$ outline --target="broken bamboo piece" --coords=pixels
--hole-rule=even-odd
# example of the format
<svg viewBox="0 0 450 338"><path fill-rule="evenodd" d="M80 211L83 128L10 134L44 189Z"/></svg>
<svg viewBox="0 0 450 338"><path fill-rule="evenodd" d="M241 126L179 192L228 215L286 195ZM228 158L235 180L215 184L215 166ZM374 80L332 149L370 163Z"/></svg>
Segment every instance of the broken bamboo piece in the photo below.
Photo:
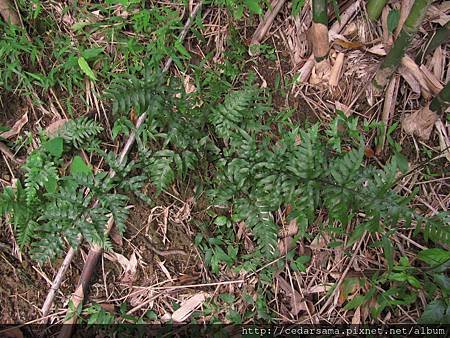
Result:
<svg viewBox="0 0 450 338"><path fill-rule="evenodd" d="M340 21L336 21L329 30L329 41L331 42L335 37L345 26L353 16L360 5L361 0L357 0L342 13L341 16ZM310 76L315 63L314 56L312 53L311 55L299 71L299 82L303 83L307 82Z"/></svg>
<svg viewBox="0 0 450 338"><path fill-rule="evenodd" d="M77 321L77 316L76 309L83 303L93 274L98 261L103 251L101 247L97 245L93 245L90 249L77 287L70 300L74 306L75 310L71 317L67 318L64 322L64 324L58 336L60 338L68 338L72 335L73 327ZM195 17L202 7L202 0L196 6L187 20L179 37L180 42L184 39ZM119 162L122 162L134 143L136 138L135 132L132 132L129 137L119 157ZM147 114L145 111L138 119L136 123L136 130L140 128L145 121ZM111 217L108 221L105 231L105 235L108 235L113 225L113 218ZM169 58L166 63L162 71L165 72L169 69L172 62L171 58Z"/></svg>

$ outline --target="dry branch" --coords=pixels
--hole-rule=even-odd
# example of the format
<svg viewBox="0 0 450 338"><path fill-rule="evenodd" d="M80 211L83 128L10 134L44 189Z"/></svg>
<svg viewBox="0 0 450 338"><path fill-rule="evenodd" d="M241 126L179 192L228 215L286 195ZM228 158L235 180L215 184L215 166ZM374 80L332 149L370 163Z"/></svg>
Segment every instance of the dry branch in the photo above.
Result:
<svg viewBox="0 0 450 338"><path fill-rule="evenodd" d="M270 28L271 27L276 16L284 4L286 0L273 0L271 3L271 7L265 14L262 20L258 26L252 37L249 48L249 56L253 56L257 54L255 51L256 49L255 47L259 45Z"/></svg>
<svg viewBox="0 0 450 338"><path fill-rule="evenodd" d="M99 259L101 256L103 251L101 247L97 245L93 245L90 249L77 287L70 300L74 306L73 308L77 309L83 302L87 293L91 279ZM67 338L71 336L73 329L73 325L75 325L77 321L76 310L70 318L66 319L64 323L65 324L59 334L59 338ZM179 36L179 40L183 40L185 37L196 15L202 7L202 2L200 2L194 9L185 24L183 30ZM119 162L122 162L134 143L136 137L135 132L132 132L129 137L119 157ZM136 129L139 129L146 119L147 114L143 113L138 119L136 123ZM108 235L113 225L113 218L111 217L108 221L105 231L105 235ZM164 72L168 70L172 62L170 58L166 63L163 69ZM110 173L114 176L114 172Z"/></svg>
<svg viewBox="0 0 450 338"><path fill-rule="evenodd" d="M391 116L394 111L395 105L397 98L399 79L397 75L391 79L387 89L385 95L382 114L381 119L383 123L383 128L380 133L378 140L378 144L377 144L375 153L378 157L383 152L389 120Z"/></svg>

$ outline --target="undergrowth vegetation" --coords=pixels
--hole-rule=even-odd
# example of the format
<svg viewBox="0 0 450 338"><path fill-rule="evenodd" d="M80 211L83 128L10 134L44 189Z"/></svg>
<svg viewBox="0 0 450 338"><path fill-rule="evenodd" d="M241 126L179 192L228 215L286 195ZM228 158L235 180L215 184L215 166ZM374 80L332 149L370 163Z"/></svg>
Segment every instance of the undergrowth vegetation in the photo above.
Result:
<svg viewBox="0 0 450 338"><path fill-rule="evenodd" d="M418 290L428 304L420 320L427 323L448 323L450 282L446 273L450 265L450 217L448 212L440 212L429 218L411 204L418 191L407 194L395 188L403 178L414 171L397 147L386 162L375 164L364 155L369 141L358 118L347 117L339 110L329 126L305 121L301 124L277 117L283 114L270 104L271 93L258 87L253 75L242 77L244 46L236 31L230 34L226 60L215 69L204 70L205 63L213 57L212 52L197 64L188 64L190 54L174 34L181 29L179 13L166 6L123 14L101 5L91 5L91 11L99 11L91 21L76 20L70 26L77 38L70 43L61 31L53 37L53 51L45 64L39 60L47 42L32 30L33 43L24 30L2 24L2 38L0 42L0 87L8 93L20 88L22 96L57 87L66 93L65 107L72 117L55 134L49 135L43 130L35 134L36 149L29 152L18 179L0 193L0 214L12 224L19 247L42 264L61 258L69 245L77 249L82 238L107 250L114 249L104 227L111 215L120 235L125 233L129 199L136 196L140 202L153 207L158 196L177 182L193 182L193 194L208 205L208 220L193 219L196 229L195 244L200 250L208 270L215 276L257 275L256 297L241 295L248 311L240 314L234 307L235 295L221 294L206 305L203 314L212 316L211 322L271 321L273 317L269 306L273 296L273 281L286 262L294 272L305 272L312 258L310 254L298 251L296 247L323 237L330 238L326 250L341 250L347 257L362 242L384 253L385 268L373 271L362 281L356 278L345 280L344 294L359 282L364 292L345 302L344 310L353 310L364 304L371 304L371 317L376 320L386 308L418 302ZM109 84L101 98L112 105L111 141L100 122L88 117L79 117L72 106L72 99L83 91L87 81ZM180 71L190 70L197 90L187 94L178 77L162 75L158 69L166 57L171 57ZM237 21L247 9L252 13L261 14L266 2L253 0L235 1L213 1L214 5L226 7ZM393 234L413 229L413 238L426 246L412 256L399 254L392 241ZM115 152L105 150L104 142L125 143L131 132L136 132L136 150L122 161ZM36 30L45 30L54 23L51 17L42 17L38 5L25 13L25 20L37 23ZM84 309L91 322L113 323L116 319L96 304ZM115 49L107 51L105 46L87 44L84 39L97 32L116 41ZM298 229L282 251L279 244L284 222L293 222ZM135 116L148 115L144 123L137 131L130 110ZM196 20L192 33L200 38L201 20ZM223 303L226 309L226 317L216 316ZM124 11L139 2L125 1ZM124 35L123 27L132 27L133 34ZM293 11L302 6L301 1L294 1ZM250 241L242 240L242 232L249 234ZM130 317L130 321L142 323L142 318ZM125 305L120 314L123 320L127 310ZM285 219L279 216L280 210L286 211ZM154 190L142 189L150 183ZM336 284L326 292L332 294Z"/></svg>
<svg viewBox="0 0 450 338"><path fill-rule="evenodd" d="M29 247L33 256L41 260L60 256L64 248L64 238L75 248L80 234L89 242L101 244L107 249L112 247L104 233L104 225L111 213L121 234L125 228L127 191L139 193L147 178L156 188L156 194L169 187L176 177L183 180L189 173L207 192L209 200L218 213L214 220L213 237L205 237L200 230L196 242L205 252L205 261L214 273L219 273L226 266L252 273L280 255L277 245L280 228L273 215L278 209L290 206L290 216L300 227L293 241L312 240L310 232L319 212L326 213L327 221L318 225L320 233L326 233L334 239L330 247L348 250L365 235L378 239L372 244L383 248L388 264L386 271L373 277L367 294L353 299L346 307L351 309L370 299L388 281L409 283L408 288L393 286L379 295L378 307L373 310L375 318L388 305L413 303L416 299L416 289L422 288L422 283L431 283L431 298L447 279L442 273L448 263L448 252L438 248L421 251L418 257L425 263L424 267L412 267L407 257L394 258L390 236L401 228L416 227L415 233L432 242L450 244L448 213L441 213L431 218L425 218L408 206L412 197L396 194L393 189L401 174L402 155L396 153L382 169L364 163L365 142L353 119L348 119L342 114L324 132L317 123L306 129L291 125L280 125L276 134L263 123L264 115L271 110L257 89L249 85L245 89L228 93L222 102L213 102L204 109L192 108L196 96L187 97L174 80L148 73L143 79L117 83L109 93L114 96L114 112L118 114L133 109L148 114L147 123L137 131L140 160L119 164L113 154L103 154L96 137L102 128L95 122L82 118L68 122L62 129L59 136L47 139L43 137L40 148L30 154L24 166L24 181L4 190L1 199L2 213L9 215L17 233L20 247ZM79 148L103 157L116 175L112 177L104 171L94 173L81 157L73 154ZM250 251L237 241L233 225L242 223L251 230L255 247ZM261 281L268 284L273 278L274 268L267 268ZM293 251L287 253L294 266L303 260ZM71 169L64 168L64 155L72 152ZM96 198L98 202L96 209L90 206ZM213 172L201 172L213 165ZM343 239L348 233L352 234L347 242ZM208 178L201 183L199 174ZM143 196L144 200L149 201L152 196Z"/></svg>

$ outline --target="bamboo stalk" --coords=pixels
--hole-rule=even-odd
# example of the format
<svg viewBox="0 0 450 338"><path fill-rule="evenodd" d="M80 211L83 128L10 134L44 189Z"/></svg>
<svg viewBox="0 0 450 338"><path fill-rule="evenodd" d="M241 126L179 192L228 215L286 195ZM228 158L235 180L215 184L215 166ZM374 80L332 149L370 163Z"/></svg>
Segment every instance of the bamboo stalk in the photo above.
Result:
<svg viewBox="0 0 450 338"><path fill-rule="evenodd" d="M376 72L373 82L374 87L379 90L384 88L389 81L392 75L398 67L404 54L414 35L417 31L421 23L432 0L416 0L413 5L410 12L399 35L394 44Z"/></svg>
<svg viewBox="0 0 450 338"><path fill-rule="evenodd" d="M73 328L77 321L77 315L76 310L83 302L87 293L93 273L103 252L102 248L97 245L92 245L90 249L77 287L70 300L74 306L75 311L72 316L64 321L63 327L59 333L58 338L69 338L72 334ZM184 40L191 25L193 20L202 7L202 0L196 6L187 20L181 33L180 32L179 40ZM119 157L119 162L122 162L134 143L136 137L135 132L132 132L129 137ZM145 121L147 114L143 113L138 119L136 123L136 129L138 129ZM105 231L105 235L108 235L113 225L113 218L111 217L108 221ZM164 73L168 70L172 62L170 57L163 68Z"/></svg>
<svg viewBox="0 0 450 338"><path fill-rule="evenodd" d="M356 12L359 7L361 0L356 0L353 4L348 7L341 15L341 20L334 22L329 31L329 40L333 40L335 35L339 34L339 33L345 26L350 20ZM314 55L312 54L305 63L299 71L299 77L298 81L301 83L305 83L309 78L313 69L315 60L314 59Z"/></svg>
<svg viewBox="0 0 450 338"><path fill-rule="evenodd" d="M316 62L319 62L323 60L328 56L329 48L328 27L327 4L327 0L312 0L312 14L313 20L311 30L314 57Z"/></svg>
<svg viewBox="0 0 450 338"><path fill-rule="evenodd" d="M375 21L378 19L381 14L381 13L387 2L387 0L369 0L367 4L367 10L368 16L370 20Z"/></svg>

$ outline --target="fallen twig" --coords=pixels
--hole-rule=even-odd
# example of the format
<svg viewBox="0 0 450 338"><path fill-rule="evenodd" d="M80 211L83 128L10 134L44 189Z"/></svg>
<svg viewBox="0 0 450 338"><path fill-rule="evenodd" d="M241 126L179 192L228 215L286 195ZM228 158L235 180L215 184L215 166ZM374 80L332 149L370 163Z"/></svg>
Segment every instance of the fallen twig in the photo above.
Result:
<svg viewBox="0 0 450 338"><path fill-rule="evenodd" d="M284 4L286 0L272 0L271 4L271 8L265 13L264 17L258 26L252 37L249 49L250 56L254 56L256 54L254 50L255 50L255 46L259 45L269 29L272 26L274 19Z"/></svg>
<svg viewBox="0 0 450 338"><path fill-rule="evenodd" d="M77 287L71 298L70 302L72 302L74 309L77 309L83 302L89 286L91 278L93 274L98 261L103 251L101 247L97 245L92 245L90 249ZM77 321L76 310L69 319L68 317L64 322L65 324L59 334L59 338L67 338L71 336L73 328ZM183 41L196 15L202 7L202 2L199 2L195 7L185 25L178 39ZM119 162L122 162L134 143L136 136L135 132L132 132L129 137L119 157ZM136 123L136 129L139 129L146 119L147 114L143 113L138 119ZM113 225L113 218L111 217L106 225L105 234L108 235ZM172 62L171 57L166 63L163 69L164 72L168 70ZM114 171L111 175L115 175Z"/></svg>
<svg viewBox="0 0 450 338"><path fill-rule="evenodd" d="M378 143L376 147L375 153L378 157L383 152L385 143L387 130L388 128L389 120L394 111L398 91L399 83L399 78L400 77L396 76L391 79L387 89L385 93L385 97L381 119L383 123L382 129L379 134Z"/></svg>
<svg viewBox="0 0 450 338"><path fill-rule="evenodd" d="M1 142L0 143L0 152L2 152L2 153L16 164L20 164L24 163L24 160L17 158L14 155L9 149L6 145Z"/></svg>

